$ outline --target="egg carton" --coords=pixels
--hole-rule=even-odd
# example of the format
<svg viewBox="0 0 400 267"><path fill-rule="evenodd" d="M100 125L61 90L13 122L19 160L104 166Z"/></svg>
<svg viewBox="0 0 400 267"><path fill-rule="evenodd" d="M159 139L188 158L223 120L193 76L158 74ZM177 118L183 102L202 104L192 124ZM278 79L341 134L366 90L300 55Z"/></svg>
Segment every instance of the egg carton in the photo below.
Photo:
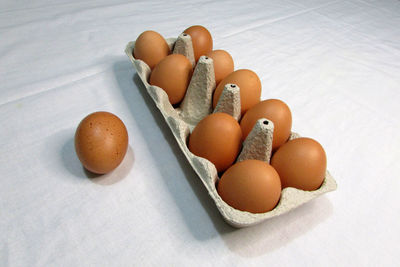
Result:
<svg viewBox="0 0 400 267"><path fill-rule="evenodd" d="M236 120L240 119L241 112L240 107L240 88L235 84L227 84L224 88L216 108L212 111L212 95L216 86L212 59L205 56L200 57L197 64L195 64L192 42L190 36L184 33L177 38L170 38L166 39L172 53L178 53L186 56L195 68L185 96L179 107L175 108L170 104L168 96L164 90L148 83L151 70L146 63L133 57L134 42L129 42L124 50L131 61L148 92L170 128L180 148L208 191L225 221L231 225L238 228L254 225L276 216L281 215L325 193L336 189L338 185L327 170L325 178L319 189L312 191L306 191L289 187L282 190L279 202L273 210L263 213L252 213L235 209L222 200L218 193L216 188L219 178L215 165L206 159L195 155L188 150L187 142L190 134L201 119L213 112L224 112L233 116ZM248 159L258 159L269 163L271 155L273 131L274 127L273 122L266 119L259 119L243 144L242 150L236 161L242 161ZM292 132L289 139L294 139L300 137L297 133Z"/></svg>

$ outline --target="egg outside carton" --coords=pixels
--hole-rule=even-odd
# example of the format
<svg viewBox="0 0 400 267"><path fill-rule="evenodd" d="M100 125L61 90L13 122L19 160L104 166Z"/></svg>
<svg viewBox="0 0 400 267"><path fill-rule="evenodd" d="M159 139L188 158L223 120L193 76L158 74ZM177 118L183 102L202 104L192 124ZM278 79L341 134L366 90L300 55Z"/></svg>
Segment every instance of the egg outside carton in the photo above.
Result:
<svg viewBox="0 0 400 267"><path fill-rule="evenodd" d="M312 191L305 191L290 187L282 189L280 202L273 210L263 213L252 213L235 209L223 201L217 192L216 185L219 179L215 165L206 159L196 156L189 151L187 144L188 137L198 122L212 112L212 94L216 86L212 59L205 56L201 57L196 65L190 36L184 33L177 38L171 38L165 39L173 53L178 53L186 56L195 68L185 96L179 107L175 109L170 103L166 93L162 88L148 84L151 71L147 64L133 57L134 42L129 42L126 47L125 52L130 59L149 94L160 111L171 130L180 148L208 191L225 221L235 227L240 228L255 225L273 217L281 215L323 194L336 189L338 185L327 170L325 178L319 189ZM272 121L265 119L259 119L245 140L240 154L237 159L238 162L248 159L255 159L270 162L274 126ZM240 88L234 84L226 84L214 112L224 112L233 116L236 120L240 120ZM290 140L301 136L293 131L290 136Z"/></svg>

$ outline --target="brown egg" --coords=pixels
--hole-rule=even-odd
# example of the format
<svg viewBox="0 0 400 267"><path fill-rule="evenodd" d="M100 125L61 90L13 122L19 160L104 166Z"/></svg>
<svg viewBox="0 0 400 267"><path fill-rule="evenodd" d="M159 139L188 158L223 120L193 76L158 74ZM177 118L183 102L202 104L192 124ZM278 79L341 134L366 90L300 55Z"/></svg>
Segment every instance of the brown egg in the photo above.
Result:
<svg viewBox="0 0 400 267"><path fill-rule="evenodd" d="M271 120L274 124L273 143L272 147L274 151L275 150L289 139L291 133L292 119L291 112L289 108L283 101L276 99L271 99L262 101L247 111L243 117L240 123L243 135L243 141L251 131L258 119L265 118Z"/></svg>
<svg viewBox="0 0 400 267"><path fill-rule="evenodd" d="M298 138L289 141L283 145L276 151L271 160L271 164L276 170L280 176L283 188L288 187L293 187L308 191L316 190L320 187L325 177L327 161L325 152L322 146L316 141L310 138Z"/></svg>
<svg viewBox="0 0 400 267"><path fill-rule="evenodd" d="M184 29L184 33L188 34L191 36L193 47L195 60L197 62L199 58L203 55L205 55L213 49L213 40L211 35L209 31L204 27L199 25L195 25L190 27L185 30Z"/></svg>
<svg viewBox="0 0 400 267"><path fill-rule="evenodd" d="M255 213L261 213L271 211L276 206L279 201L281 193L281 182L278 174L272 166L265 162L257 160L246 160L235 164L226 171L221 178L218 184L217 190L222 199L229 205L239 210Z"/></svg>
<svg viewBox="0 0 400 267"><path fill-rule="evenodd" d="M128 134L124 123L116 116L108 112L95 112L84 118L80 123L75 134L75 148L78 158L86 169L94 173L101 174L107 173L113 170L121 163L126 153L128 145Z"/></svg>
<svg viewBox="0 0 400 267"><path fill-rule="evenodd" d="M199 122L194 129L189 138L189 150L196 155L207 159L215 165L218 172L224 171L234 162L241 148L241 141L242 135L240 127L237 121L231 116L225 113L215 113L210 115L209 115Z"/></svg>
<svg viewBox="0 0 400 267"><path fill-rule="evenodd" d="M213 98L213 108L215 108L221 95L225 85L230 83L238 85L240 89L241 113L242 115L249 109L255 105L260 102L261 92L261 82L257 74L250 70L245 69L241 69L235 71L227 76L220 82L215 90Z"/></svg>
<svg viewBox="0 0 400 267"><path fill-rule="evenodd" d="M215 74L215 78L216 84L220 83L224 78L234 71L234 63L232 58L230 54L224 50L214 50L208 53L205 55L213 59L214 70Z"/></svg>
<svg viewBox="0 0 400 267"><path fill-rule="evenodd" d="M154 69L151 74L150 79L150 84L155 85L163 89L167 93L169 100L171 104L176 104L180 102L183 98L185 94L191 78L193 70L190 61L184 56L180 54L172 54L163 59Z"/></svg>
<svg viewBox="0 0 400 267"><path fill-rule="evenodd" d="M138 37L135 43L134 51L133 52L133 56L137 59L143 60L148 66L152 69L164 58L170 53L169 47L165 39L158 33L154 31L145 31Z"/></svg>

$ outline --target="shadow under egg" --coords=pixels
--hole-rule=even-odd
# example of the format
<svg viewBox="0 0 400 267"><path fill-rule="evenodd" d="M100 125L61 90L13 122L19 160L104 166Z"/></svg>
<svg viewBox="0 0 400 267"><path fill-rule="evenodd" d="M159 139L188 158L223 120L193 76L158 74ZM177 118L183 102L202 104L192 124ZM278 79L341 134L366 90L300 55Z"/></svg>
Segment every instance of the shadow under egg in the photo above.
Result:
<svg viewBox="0 0 400 267"><path fill-rule="evenodd" d="M87 178L92 182L101 185L112 185L119 182L128 176L129 173L133 166L134 162L134 155L133 150L129 145L125 156L122 162L121 163L117 168L110 172L105 174L97 174L89 171L82 167L83 168Z"/></svg>

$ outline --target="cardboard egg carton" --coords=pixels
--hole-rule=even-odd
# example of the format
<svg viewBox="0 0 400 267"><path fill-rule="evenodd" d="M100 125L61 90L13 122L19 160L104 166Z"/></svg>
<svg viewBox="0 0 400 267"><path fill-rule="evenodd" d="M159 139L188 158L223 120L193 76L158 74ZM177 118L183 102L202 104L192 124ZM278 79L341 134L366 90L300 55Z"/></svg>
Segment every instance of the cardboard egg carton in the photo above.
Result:
<svg viewBox="0 0 400 267"><path fill-rule="evenodd" d="M185 55L195 68L184 99L178 108L174 108L170 103L164 90L148 83L151 71L147 64L133 57L134 42L128 42L125 51L132 62L147 91L160 111L171 130L180 148L208 191L225 221L231 225L239 228L254 225L276 216L283 214L307 202L324 193L335 190L337 186L335 181L328 171L320 188L313 191L305 191L289 187L282 190L280 201L273 210L263 213L252 213L235 209L223 201L217 192L218 173L214 165L206 159L196 156L189 151L187 141L192 130L201 119L213 112L224 112L233 116L236 120L240 120L240 88L234 84L226 84L215 110L212 109L212 95L216 86L212 59L205 56L201 57L196 65L190 36L184 33L177 38L170 38L166 40L172 52ZM258 159L269 163L271 155L273 131L274 127L273 122L266 119L259 119L243 144L242 150L236 161L251 159ZM298 134L292 132L290 139L299 138Z"/></svg>

